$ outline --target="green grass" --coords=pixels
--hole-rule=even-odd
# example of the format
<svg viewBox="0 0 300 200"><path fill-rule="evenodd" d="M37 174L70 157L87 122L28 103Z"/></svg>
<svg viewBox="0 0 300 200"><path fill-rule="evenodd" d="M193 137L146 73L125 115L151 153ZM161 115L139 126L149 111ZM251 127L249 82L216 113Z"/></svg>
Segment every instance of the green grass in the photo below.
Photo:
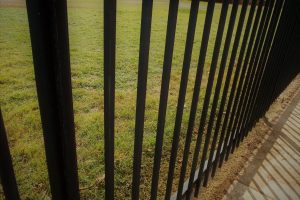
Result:
<svg viewBox="0 0 300 200"><path fill-rule="evenodd" d="M3 113L19 188L22 199L38 199L51 197L46 166L42 131L36 92L33 67L26 9L21 6L0 6L0 103ZM87 1L69 0L69 26L72 80L75 118L76 136L81 199L92 199L104 196L104 186L103 177L104 171L103 102L103 12L102 1L91 0ZM117 8L117 47L116 70L116 112L115 165L116 199L129 199L131 190L133 145L134 141L134 127L139 44L141 3L126 3L121 1ZM168 2L154 2L153 14L146 107L141 187L141 199L148 199L150 190L159 100L160 88L168 9ZM185 1L179 10L168 103L159 189L159 196L164 194L175 116L183 59L189 12L189 3ZM183 118L181 139L175 174L179 173L185 134L187 126L192 94L202 35L206 4L201 3L198 18L193 51L184 113ZM203 102L208 72L213 50L221 6L217 4L215 10L208 49L199 104ZM201 108L199 105L193 138L192 146L194 146ZM175 178L173 190L179 181Z"/></svg>

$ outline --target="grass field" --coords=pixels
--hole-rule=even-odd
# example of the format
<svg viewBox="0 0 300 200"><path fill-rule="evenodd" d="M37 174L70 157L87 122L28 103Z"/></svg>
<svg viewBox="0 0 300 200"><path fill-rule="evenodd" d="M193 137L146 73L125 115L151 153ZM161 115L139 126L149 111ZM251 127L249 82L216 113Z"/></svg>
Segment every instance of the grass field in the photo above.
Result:
<svg viewBox="0 0 300 200"><path fill-rule="evenodd" d="M26 9L20 2L8 4L6 0L0 0L0 24L0 103L3 113L19 188L22 199L47 199L51 197L46 166L42 131L36 92L33 67ZM68 4L71 63L73 94L75 117L77 149L81 199L98 199L104 195L104 184L103 180L104 170L103 109L103 2L94 0L81 1L77 0L69 0ZM132 166L137 75L139 44L141 5L140 1L131 1L127 2L119 1L117 11L117 48L116 71L116 137L115 141L116 191L116 199L129 199L131 190ZM168 9L168 3L154 1L148 81L143 152L141 191L141 199L147 199L150 191L152 167L153 162L159 98ZM189 2L181 2L179 10L170 86L161 171L159 186L159 196L164 194L170 150L173 132L185 43L189 12ZM206 4L201 3L198 17L184 114L179 152L181 153L183 148L189 113L205 15ZM199 104L202 104L217 28L221 6L217 3L215 10L206 60L206 64ZM192 147L194 145L201 107L199 105ZM179 173L182 154L179 153L175 173ZM177 178L173 184L176 191ZM4 197L0 192L0 199Z"/></svg>

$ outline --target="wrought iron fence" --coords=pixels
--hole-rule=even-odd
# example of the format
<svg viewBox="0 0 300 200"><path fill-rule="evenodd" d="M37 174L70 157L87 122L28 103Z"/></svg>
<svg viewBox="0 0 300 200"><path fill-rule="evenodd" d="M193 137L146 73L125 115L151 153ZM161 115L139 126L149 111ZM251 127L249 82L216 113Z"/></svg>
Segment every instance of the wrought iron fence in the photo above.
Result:
<svg viewBox="0 0 300 200"><path fill-rule="evenodd" d="M217 169L223 164L241 143L276 98L300 71L300 22L300 1L293 0L243 0L240 15L237 15L240 0L233 0L227 30L225 25L230 0L223 0L206 89L202 107L195 148L193 149L191 170L187 175L187 168L199 97L203 73L215 4L215 0L208 1L197 69L187 131L185 135L185 142L177 192L172 194L172 189L183 115L193 45L200 0L192 0L191 4L184 56L173 136L165 193L165 199L190 199L193 191L197 197L202 185L206 187L210 177L214 177ZM27 6L37 91L43 130L51 194L53 199L80 199L78 179L70 67L67 10L66 0L57 1L49 0L26 0ZM104 0L104 103L105 179L105 199L114 199L114 185L115 87L116 27L116 0ZM132 188L132 199L139 199L141 174L142 151L148 66L153 0L143 0L141 26L136 108ZM173 55L179 0L170 0L169 9L158 116L151 190L151 199L157 199L163 140ZM9 199L20 199L3 121L1 113L0 126L0 174L5 197ZM220 51L223 36L225 40L223 51ZM236 31L234 28L237 21Z"/></svg>

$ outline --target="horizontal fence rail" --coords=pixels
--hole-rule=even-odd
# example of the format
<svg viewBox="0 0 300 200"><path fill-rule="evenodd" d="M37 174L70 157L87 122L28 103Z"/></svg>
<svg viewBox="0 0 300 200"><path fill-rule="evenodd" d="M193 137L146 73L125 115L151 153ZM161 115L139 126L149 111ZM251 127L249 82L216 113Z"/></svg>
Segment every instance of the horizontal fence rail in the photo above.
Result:
<svg viewBox="0 0 300 200"><path fill-rule="evenodd" d="M268 110L270 106L288 85L300 73L300 2L296 0L237 0L209 1L191 0L190 5L182 67L173 129L168 154L166 180L160 183L166 119L170 89L172 65L176 36L178 12L182 3L178 0L170 0L167 20L159 102L153 161L151 178L149 199L191 199L198 196L201 198L201 186L206 187L209 181L230 157L245 139L258 121ZM39 0L26 0L36 86L43 132L49 181L52 199L80 199L80 195L77 160L69 43L67 1ZM104 72L104 85L103 89L104 107L104 145L105 199L115 199L116 172L115 167L115 109L117 14L117 0L104 0ZM142 0L137 80L136 106L134 124L134 139L132 171L131 190L131 199L142 199L140 189L142 182L143 147L147 90L148 67L151 39L153 7L153 0ZM0 174L3 193L6 199L20 199L18 188L18 177L15 176L12 156L10 152L9 135L5 128L5 120L0 109ZM202 32L196 74L190 74L199 9L205 8L205 17ZM221 5L211 59L207 56L208 46L212 36L211 29L216 12L216 5ZM186 99L189 77L194 76L192 99ZM187 129L183 131L183 114L188 111ZM207 80L204 79L206 63L209 63ZM190 109L186 112L185 105L187 100L191 101ZM204 99L199 98L204 91ZM157 195L163 189L163 195ZM193 142L195 131L197 136Z"/></svg>

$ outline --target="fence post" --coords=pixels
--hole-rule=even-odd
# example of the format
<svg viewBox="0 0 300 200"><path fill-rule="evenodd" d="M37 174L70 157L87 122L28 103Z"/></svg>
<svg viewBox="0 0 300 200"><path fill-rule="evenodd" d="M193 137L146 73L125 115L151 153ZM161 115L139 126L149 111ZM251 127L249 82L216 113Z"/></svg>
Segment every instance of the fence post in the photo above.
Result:
<svg viewBox="0 0 300 200"><path fill-rule="evenodd" d="M33 57L35 75L37 91L44 137L45 146L48 170L52 196L53 199L63 199L74 200L79 199L76 148L73 109L72 92L70 66L68 32L67 9L66 0L55 1L49 0L26 0L29 23Z"/></svg>
<svg viewBox="0 0 300 200"><path fill-rule="evenodd" d="M116 0L105 0L104 3L104 128L105 160L105 199L114 199L114 124L115 102L115 60L116 26Z"/></svg>

